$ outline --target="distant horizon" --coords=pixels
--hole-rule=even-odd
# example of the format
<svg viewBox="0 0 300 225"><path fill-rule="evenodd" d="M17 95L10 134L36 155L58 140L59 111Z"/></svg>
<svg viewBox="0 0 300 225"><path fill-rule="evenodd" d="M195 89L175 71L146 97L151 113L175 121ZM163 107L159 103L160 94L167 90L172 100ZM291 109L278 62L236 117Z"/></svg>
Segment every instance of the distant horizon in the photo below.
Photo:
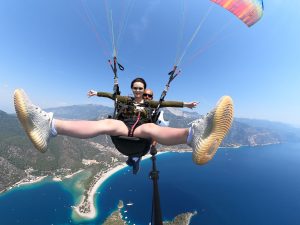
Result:
<svg viewBox="0 0 300 225"><path fill-rule="evenodd" d="M262 121L274 123L277 123L285 125L291 126L294 128L300 129L300 125L287 123L286 122L270 120L269 119L259 118L242 117L238 117L234 116L234 119L244 119ZM78 106L89 106L87 105L99 106L108 107L113 109L114 106L105 105L98 103L84 103L82 104L76 104L60 106L49 107L45 108L45 110L61 108L67 107ZM188 109L182 108L176 108L176 109L187 112L192 113L196 113L200 115L205 115L200 113L199 112ZM14 111L8 112L0 108L0 111L2 111L10 115L16 115L16 112ZM162 109L163 111L163 108Z"/></svg>

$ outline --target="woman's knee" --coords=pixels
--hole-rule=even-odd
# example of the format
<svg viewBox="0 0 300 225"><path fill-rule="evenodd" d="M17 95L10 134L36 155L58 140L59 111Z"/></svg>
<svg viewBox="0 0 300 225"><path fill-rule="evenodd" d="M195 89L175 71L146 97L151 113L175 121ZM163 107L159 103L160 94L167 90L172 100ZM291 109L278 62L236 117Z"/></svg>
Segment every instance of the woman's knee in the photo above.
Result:
<svg viewBox="0 0 300 225"><path fill-rule="evenodd" d="M127 133L127 128L125 124L121 121L113 119L105 119L100 121L102 121L101 123L99 120L99 126L105 126L105 128L108 132L109 134L114 135L126 135Z"/></svg>
<svg viewBox="0 0 300 225"><path fill-rule="evenodd" d="M156 132L158 126L156 124L152 123L147 123L145 124L144 124L137 128L137 130L139 130L141 134L149 136L151 136L153 132Z"/></svg>

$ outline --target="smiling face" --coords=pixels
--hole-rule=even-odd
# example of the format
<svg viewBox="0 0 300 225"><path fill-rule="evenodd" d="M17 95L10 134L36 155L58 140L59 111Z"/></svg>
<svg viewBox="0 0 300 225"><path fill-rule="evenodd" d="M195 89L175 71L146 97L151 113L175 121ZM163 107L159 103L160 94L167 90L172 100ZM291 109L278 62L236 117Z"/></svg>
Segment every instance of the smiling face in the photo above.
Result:
<svg viewBox="0 0 300 225"><path fill-rule="evenodd" d="M143 94L143 98L146 100L152 100L153 98L153 93L151 89L146 89Z"/></svg>
<svg viewBox="0 0 300 225"><path fill-rule="evenodd" d="M134 95L136 101L139 102L143 99L144 88L144 84L141 82L134 82L132 86L132 91Z"/></svg>

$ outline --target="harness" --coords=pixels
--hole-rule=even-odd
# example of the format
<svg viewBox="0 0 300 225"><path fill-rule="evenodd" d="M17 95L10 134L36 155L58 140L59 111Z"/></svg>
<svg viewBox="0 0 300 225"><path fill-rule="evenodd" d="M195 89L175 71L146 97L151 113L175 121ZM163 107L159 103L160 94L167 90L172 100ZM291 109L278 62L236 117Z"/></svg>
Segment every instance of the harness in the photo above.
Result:
<svg viewBox="0 0 300 225"><path fill-rule="evenodd" d="M120 120L124 122L128 128L128 136L111 136L111 139L118 151L127 156L135 156L140 157L145 155L149 151L152 141L151 139L138 138L133 136L135 129L142 124L152 122L152 110L147 102L140 104L140 107L143 107L144 112L138 111L136 109L133 98L129 97L127 103L119 102L116 106L116 113L114 119Z"/></svg>
<svg viewBox="0 0 300 225"><path fill-rule="evenodd" d="M117 62L117 58L115 56L113 59L113 64L110 60L108 61L114 74L114 89L113 87L114 94L113 94L115 105L113 119L121 120L127 125L128 129L128 136L110 136L113 143L119 152L127 156L135 157L133 156L141 157L145 155L149 151L152 141L151 139L133 137L134 131L138 126L144 123L148 122L152 122L152 109L150 114L150 108L148 103L144 103L143 107L146 111L147 117L143 116L141 112L136 112L135 110L136 106L134 105L134 101L132 97L128 97L128 101L125 103L119 102L116 95L120 95L117 72L117 64L120 70L124 70L123 66Z"/></svg>
<svg viewBox="0 0 300 225"><path fill-rule="evenodd" d="M127 156L143 156L149 151L152 141L148 139L133 137L134 131L138 125L148 122L157 122L159 115L159 109L164 98L168 90L170 82L180 73L176 71L177 67L178 66L174 66L174 69L169 73L170 77L165 89L162 94L158 105L156 109L151 109L148 105L142 109L146 110L146 116L143 117L142 112L138 112L137 114L131 115L131 120L135 122L129 128L128 136L111 136L112 141L119 152ZM126 112L130 112L129 107L130 109L131 104L123 105L119 103L117 97L120 93L118 82L117 67L121 70L125 70L123 66L117 62L117 54L114 36L113 21L111 12L111 22L114 57L113 58L113 64L110 59L108 61L112 70L114 74L114 89L113 97L115 104L115 108L113 116L114 119L120 119L124 121L126 118ZM163 225L160 205L158 185L159 172L156 168L156 158L155 156L157 152L156 147L152 146L150 152L152 156L152 170L149 175L153 182L153 198L152 205L151 224L158 225ZM126 123L128 127L129 123Z"/></svg>
<svg viewBox="0 0 300 225"><path fill-rule="evenodd" d="M128 128L128 136L132 138L135 129L139 126L145 123L149 123L153 122L152 116L153 110L149 105L147 101L143 103L138 104L134 103L134 99L132 97L128 97L128 99L126 103L120 102L117 104L117 114L115 115L115 119L120 120L121 120L125 123Z"/></svg>
<svg viewBox="0 0 300 225"><path fill-rule="evenodd" d="M149 175L153 182L153 198L152 203L151 224L158 225L163 225L160 203L159 191L158 186L159 172L156 168L156 156L157 151L155 146L151 146L153 140L149 139L133 137L134 131L136 127L144 123L157 122L159 115L159 110L162 102L163 102L169 88L170 84L175 77L181 72L177 70L177 66L174 66L173 70L168 74L170 75L169 80L164 90L161 95L158 105L156 109L152 109L147 101L143 104L143 108L147 115L143 117L140 110L136 115L134 99L129 97L127 102L123 103L118 101L117 96L120 95L117 73L117 65L119 66L120 70L124 70L124 67L120 65L117 61L116 57L114 57L114 64L113 66L109 59L109 62L114 73L114 93L113 95L115 104L115 108L113 118L124 121L128 128L128 136L111 136L111 139L118 151L124 155L131 157L141 157L147 154L150 150L152 162L152 170ZM125 119L128 119L135 122L130 127L127 125L131 124Z"/></svg>
<svg viewBox="0 0 300 225"><path fill-rule="evenodd" d="M128 101L125 103L119 102L117 96L120 95L117 72L117 65L121 71L125 68L117 62L117 58L115 56L113 59L113 63L109 60L110 65L112 70L114 74L114 93L113 95L115 104L115 108L113 118L118 120L122 120L128 128L128 136L111 136L111 139L118 151L127 156L136 156L140 157L145 155L149 151L152 141L151 139L133 137L135 129L139 126L145 123L155 123L159 116L159 110L162 102L163 102L169 88L170 84L180 72L175 65L173 69L169 74L169 79L164 90L161 95L158 105L156 109L152 109L147 101L140 105L144 111L138 111L136 106L132 97L128 97Z"/></svg>

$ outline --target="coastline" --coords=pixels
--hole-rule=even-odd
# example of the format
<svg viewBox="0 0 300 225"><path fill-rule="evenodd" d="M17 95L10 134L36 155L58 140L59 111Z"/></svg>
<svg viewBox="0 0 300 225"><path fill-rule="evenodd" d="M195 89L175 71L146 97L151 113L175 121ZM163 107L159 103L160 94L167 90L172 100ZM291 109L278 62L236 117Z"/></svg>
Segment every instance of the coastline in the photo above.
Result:
<svg viewBox="0 0 300 225"><path fill-rule="evenodd" d="M111 168L100 175L99 174L99 178L95 184L89 189L87 193L87 197L83 196L80 203L76 206L73 208L77 214L81 217L91 219L95 218L97 214L95 205L94 200L94 198L98 188L111 176L115 173L124 168L127 166L125 163L123 163ZM87 209L87 211L82 211L83 208Z"/></svg>
<svg viewBox="0 0 300 225"><path fill-rule="evenodd" d="M127 165L126 163L123 163L109 169L103 173L101 173L97 176L95 177L99 178L90 188L87 192L87 196L83 196L79 204L73 208L77 215L83 218L90 219L92 219L96 217L97 213L94 200L95 199L95 195L97 191L106 180L114 174L120 170L128 166ZM151 158L151 154L148 154L141 159L143 160ZM158 152L155 156L163 154L168 152Z"/></svg>
<svg viewBox="0 0 300 225"><path fill-rule="evenodd" d="M79 173L83 171L83 169L81 169L71 174L63 176L55 176L51 179L55 182L60 182L66 179L72 178L74 176Z"/></svg>
<svg viewBox="0 0 300 225"><path fill-rule="evenodd" d="M28 185L32 184L37 183L43 180L47 177L49 176L43 176L33 177L33 176L29 178L25 178L18 182L8 189L8 190L13 188L15 187L19 187L24 185Z"/></svg>
<svg viewBox="0 0 300 225"><path fill-rule="evenodd" d="M29 174L26 178L24 178L16 183L0 191L0 194L4 193L16 187L18 187L22 185L27 185L39 182L50 176L51 175L41 176L33 176ZM222 149L240 149L244 147L255 147L272 145L283 144L280 142L278 143L270 143L258 145L248 146L250 145L242 145L224 146L218 148ZM51 179L55 182L60 182L64 180L64 179L68 179L79 173L83 171L81 168L81 170L74 172L76 173L66 175L64 176L55 176ZM166 147L164 151L158 151L157 155L170 152L183 153L188 152L192 152L192 149L190 148L178 150L172 150ZM148 154L144 156L142 160L152 157L150 156L152 155ZM127 165L124 165L121 169L125 167ZM106 172L103 173L106 175ZM114 173L118 171L118 170L114 172ZM100 183L99 188L101 185Z"/></svg>

